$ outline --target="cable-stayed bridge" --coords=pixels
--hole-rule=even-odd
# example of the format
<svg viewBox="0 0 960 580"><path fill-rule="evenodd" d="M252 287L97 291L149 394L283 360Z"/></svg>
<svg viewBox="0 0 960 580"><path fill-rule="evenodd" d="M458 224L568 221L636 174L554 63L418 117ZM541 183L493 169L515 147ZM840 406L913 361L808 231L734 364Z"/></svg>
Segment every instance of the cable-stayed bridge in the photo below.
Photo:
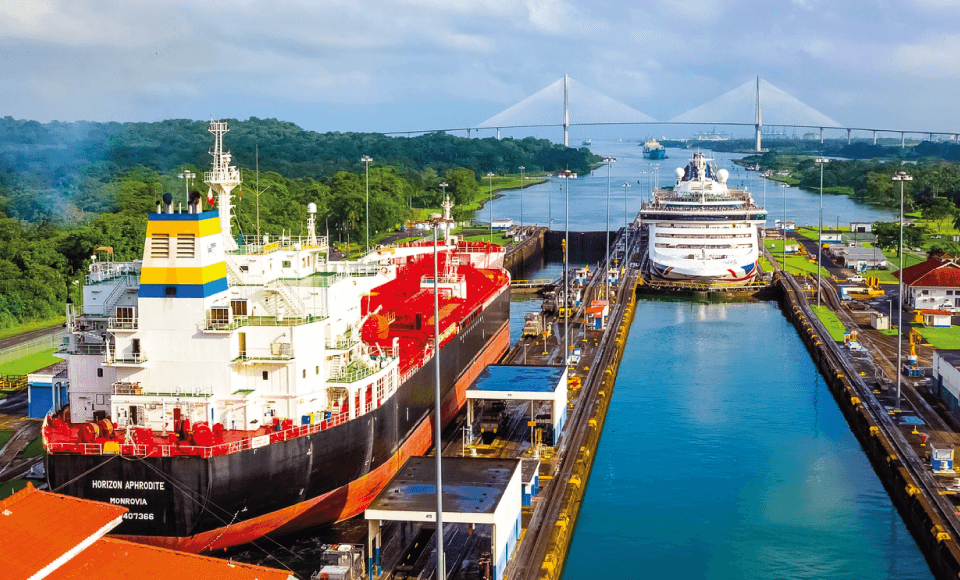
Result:
<svg viewBox="0 0 960 580"><path fill-rule="evenodd" d="M900 134L902 146L907 134L935 135L946 136L960 142L960 135L955 131L929 131L897 128L855 127L837 121L770 83L758 77L708 102L666 121L658 120L564 75L546 87L486 120L471 127L463 127L393 132L387 134L413 134L440 131L465 131L469 134L475 130L496 130L499 139L501 129L563 127L563 144L569 146L569 127L574 126L632 125L701 125L754 127L756 132L756 150L760 152L763 127L819 129L821 143L824 129L846 130L849 143L852 131L872 132L875 145L878 133Z"/></svg>

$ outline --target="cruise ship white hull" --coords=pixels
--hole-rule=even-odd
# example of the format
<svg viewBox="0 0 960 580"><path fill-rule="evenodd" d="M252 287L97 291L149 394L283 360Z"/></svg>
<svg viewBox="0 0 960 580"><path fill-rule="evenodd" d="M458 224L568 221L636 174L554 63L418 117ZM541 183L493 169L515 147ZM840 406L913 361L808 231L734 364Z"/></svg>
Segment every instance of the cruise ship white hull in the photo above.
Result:
<svg viewBox="0 0 960 580"><path fill-rule="evenodd" d="M677 168L677 184L671 189L655 189L653 202L644 204L640 213L641 222L648 230L648 271L654 277L667 280L708 282L730 282L743 283L752 281L758 276L759 240L758 226L765 221L766 211L755 204L746 190L730 190L727 186L728 173L707 164L707 159L700 153L695 153L692 162L685 168Z"/></svg>

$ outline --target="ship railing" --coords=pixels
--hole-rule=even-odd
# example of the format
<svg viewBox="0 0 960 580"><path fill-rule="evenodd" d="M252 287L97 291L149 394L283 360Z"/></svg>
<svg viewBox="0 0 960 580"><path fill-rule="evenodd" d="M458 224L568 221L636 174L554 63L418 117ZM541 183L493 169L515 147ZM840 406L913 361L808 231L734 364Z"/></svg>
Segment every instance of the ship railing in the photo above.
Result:
<svg viewBox="0 0 960 580"><path fill-rule="evenodd" d="M115 382L113 385L115 395L141 395L143 392L139 382Z"/></svg>
<svg viewBox="0 0 960 580"><path fill-rule="evenodd" d="M319 320L323 320L327 318L326 316L317 316L311 315L298 317L254 316L234 316L227 320L219 317L213 316L208 313L207 317L198 325L204 330L214 330L225 331L234 330L244 326L265 326L269 327L284 326L297 326L311 323Z"/></svg>
<svg viewBox="0 0 960 580"><path fill-rule="evenodd" d="M239 362L254 361L286 361L295 359L295 353L291 343L274 342L270 344L270 349L248 349L242 352L233 360Z"/></svg>
<svg viewBox="0 0 960 580"><path fill-rule="evenodd" d="M78 343L74 345L70 345L68 337L64 337L64 342L59 352L84 355L101 355L105 353L106 349L106 344L104 343L97 344L87 343Z"/></svg>
<svg viewBox="0 0 960 580"><path fill-rule="evenodd" d="M283 236L272 242L267 238L250 235L241 235L239 242L239 248L228 253L239 255L263 255L278 251L320 250L325 252L328 248L328 240L326 236L317 236L312 240L307 236Z"/></svg>
<svg viewBox="0 0 960 580"><path fill-rule="evenodd" d="M343 369L342 373L336 376L329 378L330 382L341 383L355 383L373 375L376 371L365 365L355 362L351 362L347 367Z"/></svg>
<svg viewBox="0 0 960 580"><path fill-rule="evenodd" d="M267 436L271 444L314 434L345 423L349 420L349 413L344 412L332 415L327 419L307 425L295 426L284 430L272 431L265 435L259 435L209 446L201 446L182 444L157 445L147 444L121 444L116 447L121 455L147 457L168 457L188 455L206 458L237 453L254 448L253 441ZM84 455L104 455L104 445L100 443L54 443L48 441L46 447L49 453L72 453ZM117 451L109 451L110 455Z"/></svg>
<svg viewBox="0 0 960 580"><path fill-rule="evenodd" d="M136 330L138 327L138 319L126 317L121 318L115 317L109 317L107 326L108 330Z"/></svg>
<svg viewBox="0 0 960 580"><path fill-rule="evenodd" d="M127 285L138 285L141 267L142 263L138 261L126 263L98 262L91 264L89 273L85 277L85 284L90 285L111 280L120 277L128 277L125 281Z"/></svg>

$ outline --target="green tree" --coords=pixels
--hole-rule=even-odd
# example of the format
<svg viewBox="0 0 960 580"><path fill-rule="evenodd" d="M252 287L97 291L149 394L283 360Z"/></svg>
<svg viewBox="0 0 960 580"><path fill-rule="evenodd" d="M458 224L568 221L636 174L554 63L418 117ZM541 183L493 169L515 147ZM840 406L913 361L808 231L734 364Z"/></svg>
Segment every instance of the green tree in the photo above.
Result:
<svg viewBox="0 0 960 580"><path fill-rule="evenodd" d="M884 249L892 249L896 250L899 256L900 248L900 224L896 222L875 222L872 227L872 231L876 237L876 245ZM924 228L912 224L903 227L903 240L906 247L917 247L922 246L926 238L926 232Z"/></svg>
<svg viewBox="0 0 960 580"><path fill-rule="evenodd" d="M467 205L475 201L479 192L479 184L476 179L474 172L468 169L462 168L455 168L447 171L445 175L445 180L448 184L447 191L456 205Z"/></svg>
<svg viewBox="0 0 960 580"><path fill-rule="evenodd" d="M936 197L927 206L923 208L922 214L924 218L937 223L937 232L941 231L945 221L950 218L955 216L957 209L956 205L948 199L941 197Z"/></svg>

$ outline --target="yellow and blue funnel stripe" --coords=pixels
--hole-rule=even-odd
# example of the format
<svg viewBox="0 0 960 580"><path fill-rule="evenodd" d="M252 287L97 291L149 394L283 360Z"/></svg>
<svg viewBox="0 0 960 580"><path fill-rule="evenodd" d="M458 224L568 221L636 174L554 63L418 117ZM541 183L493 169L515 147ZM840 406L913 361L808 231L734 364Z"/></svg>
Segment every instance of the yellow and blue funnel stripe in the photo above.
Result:
<svg viewBox="0 0 960 580"><path fill-rule="evenodd" d="M204 298L227 290L226 264L221 260L203 265L204 255L198 251L197 257L178 260L184 266L153 266L157 263L147 256L142 269L138 294L139 298ZM172 238L192 234L196 239L199 247L205 247L204 238L214 237L219 238L221 231L219 211L213 210L195 214L184 213L150 214L147 229L147 237L166 234ZM160 263L169 264L168 258Z"/></svg>

